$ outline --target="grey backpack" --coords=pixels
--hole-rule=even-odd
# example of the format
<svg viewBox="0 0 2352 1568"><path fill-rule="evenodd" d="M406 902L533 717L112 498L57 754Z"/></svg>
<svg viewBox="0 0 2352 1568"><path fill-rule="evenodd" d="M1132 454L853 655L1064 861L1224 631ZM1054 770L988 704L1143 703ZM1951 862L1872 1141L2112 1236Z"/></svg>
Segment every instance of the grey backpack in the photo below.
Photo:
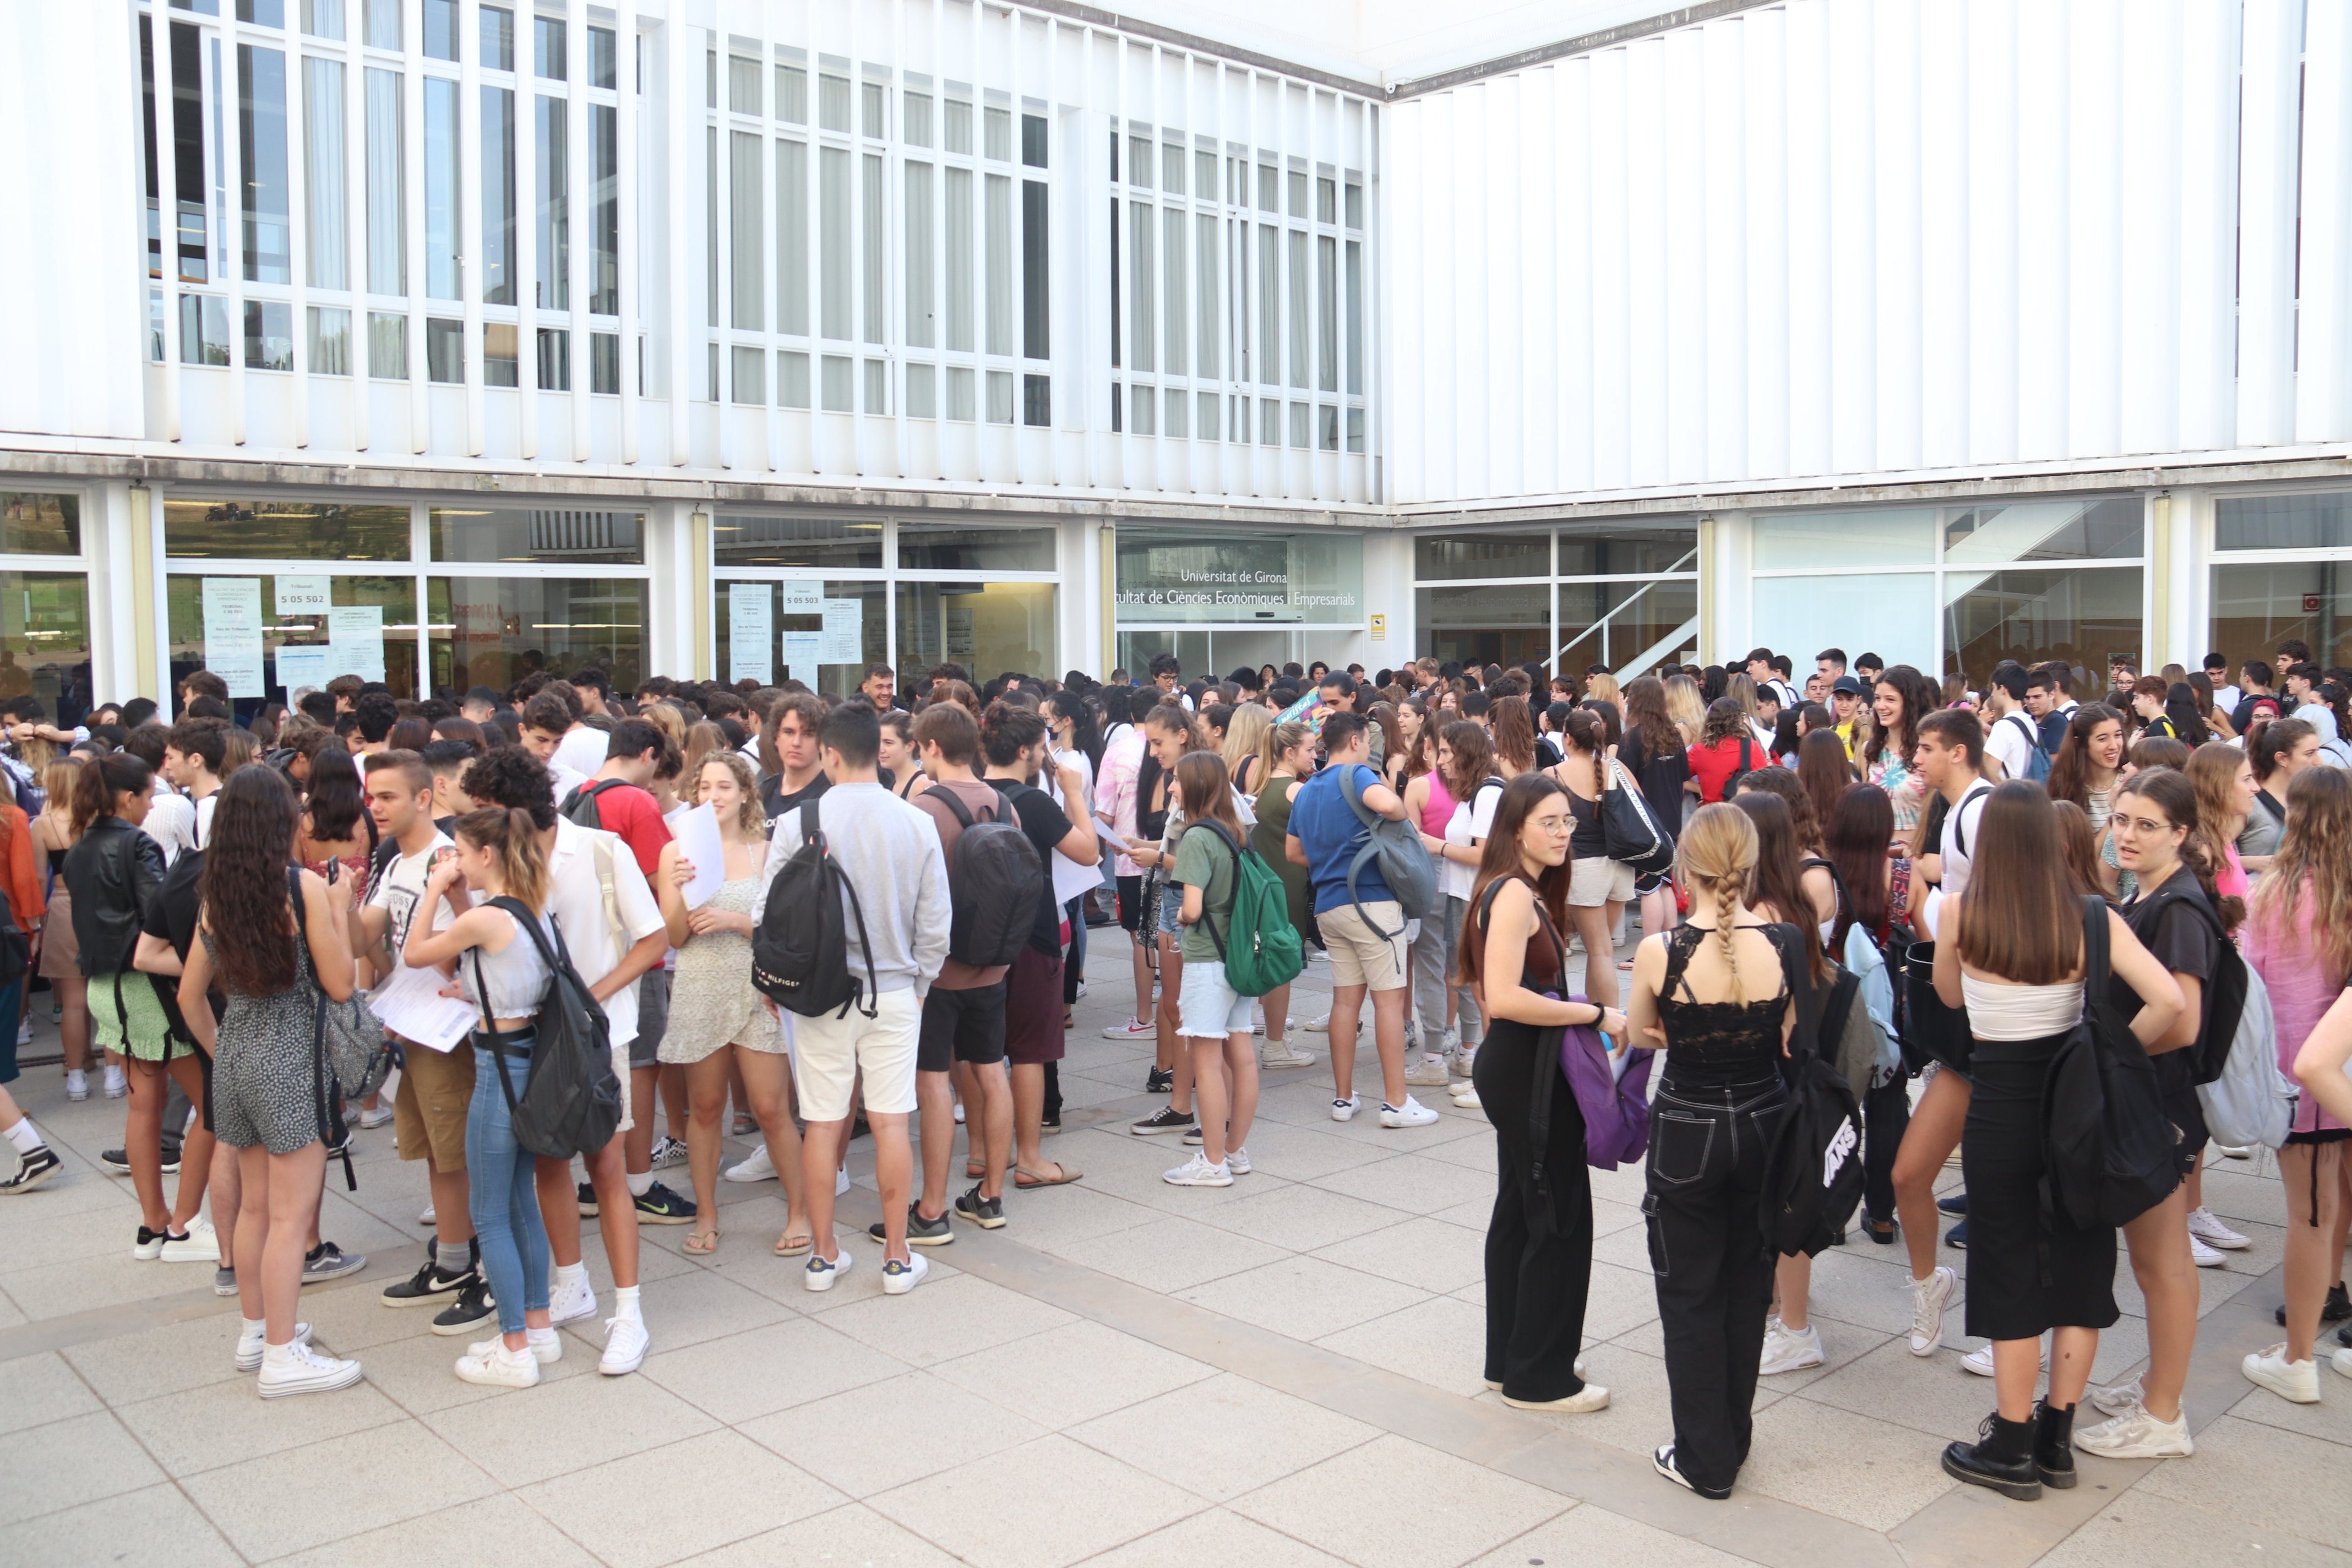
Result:
<svg viewBox="0 0 2352 1568"><path fill-rule="evenodd" d="M1416 825L1408 820L1391 820L1363 805L1352 769L1343 772L1339 782L1343 796L1364 827L1364 838L1349 861L1346 880L1351 901L1368 927L1383 939L1393 939L1402 931L1382 931L1365 911L1358 889L1358 880L1365 866L1377 860L1380 875L1399 903L1407 921L1428 915L1435 900L1437 886L1435 864L1421 839Z"/></svg>

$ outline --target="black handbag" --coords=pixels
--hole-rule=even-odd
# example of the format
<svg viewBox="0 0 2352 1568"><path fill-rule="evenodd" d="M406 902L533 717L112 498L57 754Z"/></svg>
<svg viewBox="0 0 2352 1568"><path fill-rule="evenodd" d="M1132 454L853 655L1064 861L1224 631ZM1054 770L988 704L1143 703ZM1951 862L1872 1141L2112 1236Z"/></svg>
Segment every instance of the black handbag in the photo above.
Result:
<svg viewBox="0 0 2352 1568"><path fill-rule="evenodd" d="M1656 816L1634 779L1621 763L1610 763L1610 782L1600 805L1606 858L1630 867L1638 875L1654 875L1671 868L1675 856L1675 840Z"/></svg>

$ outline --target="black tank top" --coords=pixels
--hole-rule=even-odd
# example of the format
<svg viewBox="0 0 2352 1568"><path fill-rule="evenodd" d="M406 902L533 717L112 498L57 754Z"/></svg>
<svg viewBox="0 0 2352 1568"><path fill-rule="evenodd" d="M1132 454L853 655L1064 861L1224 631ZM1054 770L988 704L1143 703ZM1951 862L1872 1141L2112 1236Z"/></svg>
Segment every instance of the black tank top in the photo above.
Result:
<svg viewBox="0 0 2352 1568"><path fill-rule="evenodd" d="M1665 1078L1686 1086L1741 1084L1778 1077L1782 1016L1790 999L1777 965L1773 976L1776 994L1765 999L1739 1003L1700 1003L1689 987L1685 972L1700 942L1715 938L1712 930L1686 924L1668 933L1668 962L1658 1005L1669 1048ZM1738 929L1769 930L1760 924Z"/></svg>

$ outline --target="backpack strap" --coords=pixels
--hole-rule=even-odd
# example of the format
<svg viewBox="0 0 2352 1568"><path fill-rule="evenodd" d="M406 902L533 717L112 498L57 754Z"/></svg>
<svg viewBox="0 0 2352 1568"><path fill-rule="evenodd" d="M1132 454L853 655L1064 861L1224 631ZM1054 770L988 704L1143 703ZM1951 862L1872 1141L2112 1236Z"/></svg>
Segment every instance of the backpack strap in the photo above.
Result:
<svg viewBox="0 0 2352 1568"><path fill-rule="evenodd" d="M846 896L856 931L868 981L875 976L870 940L855 884L832 856L821 826L820 795L811 795L801 804L803 844L814 848L821 863L827 867ZM878 992L860 985L859 992L865 994L865 1005L859 1008L857 994L846 999L835 1018L845 1018L854 1007L869 1020L878 1016ZM951 807L961 807L952 792L941 792ZM969 826L971 819L959 810L958 814Z"/></svg>
<svg viewBox="0 0 2352 1568"><path fill-rule="evenodd" d="M1991 794L1991 785L1979 783L1966 791L1960 802L1951 809L1948 818L1955 849L1963 856L1968 853L1965 838L1963 814L1970 804Z"/></svg>

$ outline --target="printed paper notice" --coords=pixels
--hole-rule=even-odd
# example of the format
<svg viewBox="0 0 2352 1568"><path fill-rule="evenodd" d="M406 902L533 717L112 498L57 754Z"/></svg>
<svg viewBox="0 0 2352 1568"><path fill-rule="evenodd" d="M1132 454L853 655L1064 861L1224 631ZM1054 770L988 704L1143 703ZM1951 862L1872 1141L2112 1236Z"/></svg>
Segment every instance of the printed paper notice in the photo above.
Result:
<svg viewBox="0 0 2352 1568"><path fill-rule="evenodd" d="M390 976L368 996L371 1010L386 1029L403 1039L446 1054L466 1040L470 1032L482 1026L482 1014L471 1002L440 994L441 989L451 983L434 968L414 968L398 963Z"/></svg>
<svg viewBox="0 0 2352 1568"><path fill-rule="evenodd" d="M325 645L282 646L275 656L278 684L285 689L289 701L297 691L304 688L323 689L335 672L331 667L331 649Z"/></svg>
<svg viewBox="0 0 2352 1568"><path fill-rule="evenodd" d="M306 617L324 616L331 607L331 577L327 575L305 575L279 574L274 578L275 610L279 617L296 616Z"/></svg>
<svg viewBox="0 0 2352 1568"><path fill-rule="evenodd" d="M863 600L856 598L841 599L827 598L823 601L823 618L822 643L818 654L819 663L834 665L856 665L863 659L862 626Z"/></svg>
<svg viewBox="0 0 2352 1568"><path fill-rule="evenodd" d="M781 635L781 658L786 677L798 679L813 687L817 683L823 636L819 632L786 632Z"/></svg>
<svg viewBox="0 0 2352 1568"><path fill-rule="evenodd" d="M383 605L331 606L327 612L327 627L330 637L330 657L337 675L352 674L366 681L385 681L383 617Z"/></svg>
<svg viewBox="0 0 2352 1568"><path fill-rule="evenodd" d="M785 581L780 584L783 614L788 615L819 615L823 613L822 583L814 580Z"/></svg>
<svg viewBox="0 0 2352 1568"><path fill-rule="evenodd" d="M679 889L687 909L698 909L713 898L724 882L726 868L724 845L714 807L709 804L671 813L665 820L672 833L679 858L694 868L694 877Z"/></svg>
<svg viewBox="0 0 2352 1568"><path fill-rule="evenodd" d="M232 699L265 697L264 645L259 578L204 578L203 596L205 667L224 679Z"/></svg>
<svg viewBox="0 0 2352 1568"><path fill-rule="evenodd" d="M772 585L764 583L737 583L730 584L730 682L750 679L763 686L774 683L774 641Z"/></svg>

